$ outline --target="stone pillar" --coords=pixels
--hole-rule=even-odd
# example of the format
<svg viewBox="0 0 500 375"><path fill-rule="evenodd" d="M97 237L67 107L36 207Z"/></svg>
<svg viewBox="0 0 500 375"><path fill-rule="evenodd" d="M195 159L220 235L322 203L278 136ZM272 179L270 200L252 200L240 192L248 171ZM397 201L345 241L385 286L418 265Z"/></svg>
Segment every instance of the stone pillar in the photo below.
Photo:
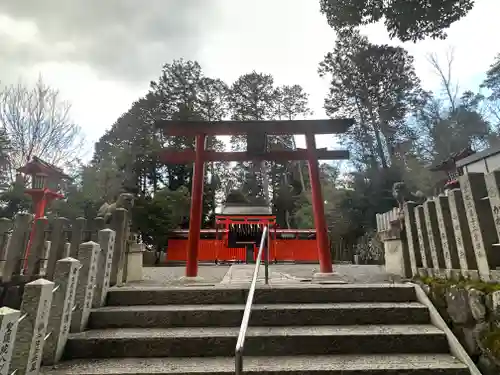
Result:
<svg viewBox="0 0 500 375"><path fill-rule="evenodd" d="M126 234L127 218L127 210L122 208L117 208L113 214L112 219L111 228L115 231L116 235L114 254L111 273L110 285L122 285L123 281L123 276L125 265L125 260L126 242L127 238Z"/></svg>
<svg viewBox="0 0 500 375"><path fill-rule="evenodd" d="M143 265L143 252L144 250L143 245L137 242L137 235L132 235L127 248L127 272L125 276L125 282L141 281L143 277L142 269Z"/></svg>
<svg viewBox="0 0 500 375"><path fill-rule="evenodd" d="M3 273L7 258L6 259L7 254L8 246L11 236L10 231L13 225L12 221L6 218L0 218L0 278L2 278Z"/></svg>
<svg viewBox="0 0 500 375"><path fill-rule="evenodd" d="M0 307L0 337L1 343L0 366L0 375L10 375L15 370L11 368L12 355L18 326L18 321L20 317L20 312L8 307Z"/></svg>
<svg viewBox="0 0 500 375"><path fill-rule="evenodd" d="M459 262L457 249L450 208L448 196L444 195L441 195L436 198L435 197L437 219L439 228L444 259L446 270L446 274L448 278L458 279L461 275L460 264Z"/></svg>
<svg viewBox="0 0 500 375"><path fill-rule="evenodd" d="M432 276L431 262L431 258L429 242L428 235L426 228L424 210L424 206L417 206L415 212L416 225L417 229L419 246L422 262L422 268L418 270L420 276Z"/></svg>
<svg viewBox="0 0 500 375"><path fill-rule="evenodd" d="M98 242L98 234L100 230L105 229L106 225L105 226L104 218L100 217L95 217L92 224L91 237L91 241Z"/></svg>
<svg viewBox="0 0 500 375"><path fill-rule="evenodd" d="M75 311L74 311L71 319L70 332L82 332L86 327L91 310L94 291L97 268L97 261L100 250L100 245L92 241L83 243L79 246L78 259L81 264L80 274L79 275L75 295Z"/></svg>
<svg viewBox="0 0 500 375"><path fill-rule="evenodd" d="M500 181L500 171L494 171L485 175L485 181L487 190L487 194L489 198L496 231L499 239L500 237L500 193L499 189Z"/></svg>
<svg viewBox="0 0 500 375"><path fill-rule="evenodd" d="M71 253L71 243L69 242L65 242L63 246L62 258L60 259L64 259L70 257Z"/></svg>
<svg viewBox="0 0 500 375"><path fill-rule="evenodd" d="M422 268L422 260L419 246L418 237L418 232L417 230L415 213L416 203L414 202L406 202L403 209L404 213L405 232L407 240L409 256L411 267L411 272L413 277L418 275L418 268Z"/></svg>
<svg viewBox="0 0 500 375"><path fill-rule="evenodd" d="M491 277L490 271L495 270L496 266L500 266L500 251L493 251L493 244L497 243L498 239L493 217L492 210L489 202L484 174L480 173L469 173L459 177L465 207L474 250L480 277L483 281L489 281Z"/></svg>
<svg viewBox="0 0 500 375"><path fill-rule="evenodd" d="M29 235L33 215L26 213L18 213L15 218L13 231L7 246L5 259L6 258L2 276L2 281L9 281L13 274L18 275L21 269L21 262L25 253Z"/></svg>
<svg viewBox="0 0 500 375"><path fill-rule="evenodd" d="M440 277L444 277L446 276L444 272L445 266L440 233L437 217L436 208L436 203L432 200L427 200L424 204L424 211L425 221L429 242L429 247L433 266L433 270L434 276Z"/></svg>
<svg viewBox="0 0 500 375"><path fill-rule="evenodd" d="M476 258L473 248L471 236L464 204L461 189L454 189L448 192L448 196L451 216L452 220L455 239L460 267L463 277L468 279L479 280Z"/></svg>
<svg viewBox="0 0 500 375"><path fill-rule="evenodd" d="M40 273L45 276L47 272L48 263L48 259L50 254L51 245L51 241L44 241L43 256L40 263L41 263L41 266Z"/></svg>
<svg viewBox="0 0 500 375"><path fill-rule="evenodd" d="M27 267L27 275L40 275L41 267L41 262L43 258L44 254L43 255L45 243L46 230L48 229L48 221L46 217L42 217L37 219L34 224L35 226L35 231L33 240L31 244L30 253L28 254Z"/></svg>
<svg viewBox="0 0 500 375"><path fill-rule="evenodd" d="M71 238L71 242L69 256L73 258L77 258L78 254L79 245L83 242L83 238L84 232L86 225L86 219L82 217L77 217L73 224Z"/></svg>
<svg viewBox="0 0 500 375"><path fill-rule="evenodd" d="M66 230L69 223L68 219L60 217L55 219L52 232L50 237L51 245L49 255L47 262L46 274L46 278L52 280L57 260L62 259L64 251L64 245L67 241L66 240Z"/></svg>
<svg viewBox="0 0 500 375"><path fill-rule="evenodd" d="M490 173L485 175L485 180L487 191L489 201L492 212L494 224L497 232L497 238L500 238L500 171L494 171ZM497 254L500 252L500 244L497 243L493 245L493 254L495 254L496 262L495 266L490 271L492 280L500 283L500 255Z"/></svg>
<svg viewBox="0 0 500 375"><path fill-rule="evenodd" d="M114 231L110 229L104 229L99 231L98 237L99 243L101 249L97 268L96 285L94 293L92 308L100 307L104 305L109 287L110 283L110 278L115 246L116 235Z"/></svg>
<svg viewBox="0 0 500 375"><path fill-rule="evenodd" d="M402 277L410 277L411 271L409 264L409 254L404 252L405 248L401 239L401 232L398 223L395 223L392 229L381 232L378 233L380 240L384 243L385 259L385 269L388 274L395 275Z"/></svg>
<svg viewBox="0 0 500 375"><path fill-rule="evenodd" d="M51 304L54 286L53 282L43 279L39 279L25 285L21 309L21 317L19 321L18 330L15 341L11 371L17 370L17 375L38 375L42 358L44 344L47 331L47 326Z"/></svg>
<svg viewBox="0 0 500 375"><path fill-rule="evenodd" d="M51 334L46 341L43 356L43 361L44 365L51 365L56 363L61 359L68 337L74 303L79 271L81 265L79 261L73 258L68 257L57 261L54 276L54 280L56 287L53 296L48 325Z"/></svg>

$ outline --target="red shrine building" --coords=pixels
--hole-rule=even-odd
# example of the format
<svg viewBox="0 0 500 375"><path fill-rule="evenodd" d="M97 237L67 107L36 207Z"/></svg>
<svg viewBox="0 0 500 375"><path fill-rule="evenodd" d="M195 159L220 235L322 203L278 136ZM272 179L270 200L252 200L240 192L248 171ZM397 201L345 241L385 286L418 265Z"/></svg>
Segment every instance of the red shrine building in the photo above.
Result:
<svg viewBox="0 0 500 375"><path fill-rule="evenodd" d="M286 261L303 262L313 262L317 263L319 259L318 254L315 230L278 229L276 225L276 218L269 207L237 204L227 204L216 217L216 228L201 230L198 252L199 261L219 263L220 262L253 263L257 257L259 242L265 226L269 226L269 261L280 262ZM167 262L187 261L188 247L188 230L179 230L173 232L169 239L166 257Z"/></svg>

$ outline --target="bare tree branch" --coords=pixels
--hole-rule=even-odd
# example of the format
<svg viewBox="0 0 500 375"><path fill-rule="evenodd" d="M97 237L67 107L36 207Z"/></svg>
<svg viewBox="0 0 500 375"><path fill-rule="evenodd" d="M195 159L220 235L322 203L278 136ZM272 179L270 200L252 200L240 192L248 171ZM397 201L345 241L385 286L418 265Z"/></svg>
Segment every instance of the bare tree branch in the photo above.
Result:
<svg viewBox="0 0 500 375"><path fill-rule="evenodd" d="M70 104L61 100L58 91L46 85L40 77L34 87L29 87L21 82L16 85L7 86L0 90L0 128L6 135L10 143L11 151L9 155L9 165L13 180L14 171L36 156L58 166L67 167L79 160L84 143L84 139L80 127L73 123L70 117Z"/></svg>
<svg viewBox="0 0 500 375"><path fill-rule="evenodd" d="M452 47L447 51L446 58L446 66L447 67L443 68L436 53L428 54L427 59L440 79L442 85L447 97L450 102L451 111L455 111L457 104L457 100L459 93L459 81L453 82L452 73L452 68L454 60L454 48Z"/></svg>

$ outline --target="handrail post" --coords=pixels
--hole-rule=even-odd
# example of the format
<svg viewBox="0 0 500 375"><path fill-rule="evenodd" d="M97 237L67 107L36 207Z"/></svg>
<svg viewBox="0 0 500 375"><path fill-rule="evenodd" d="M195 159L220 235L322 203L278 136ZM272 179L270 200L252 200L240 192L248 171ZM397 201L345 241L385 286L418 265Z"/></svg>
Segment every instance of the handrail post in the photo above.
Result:
<svg viewBox="0 0 500 375"><path fill-rule="evenodd" d="M249 323L252 306L258 275L266 241L269 239L268 235L269 227L265 226L263 231L260 244L255 267L244 311L235 350L235 374L239 375L243 374L243 352L246 333ZM266 269L266 285L268 282L268 276L267 261L268 255L266 250L265 271Z"/></svg>
<svg viewBox="0 0 500 375"><path fill-rule="evenodd" d="M243 373L243 357L241 351L236 351L235 360L235 375L242 375Z"/></svg>

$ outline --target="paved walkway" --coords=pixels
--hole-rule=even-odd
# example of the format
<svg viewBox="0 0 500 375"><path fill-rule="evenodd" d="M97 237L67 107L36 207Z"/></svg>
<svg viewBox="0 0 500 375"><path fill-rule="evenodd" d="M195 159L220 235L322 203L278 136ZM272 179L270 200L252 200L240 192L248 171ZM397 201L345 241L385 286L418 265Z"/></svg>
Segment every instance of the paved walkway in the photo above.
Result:
<svg viewBox="0 0 500 375"><path fill-rule="evenodd" d="M144 268L144 280L140 282L132 283L132 285L162 285L166 286L185 285L186 283L205 284L237 284L250 282L255 267L252 263L248 265L242 264L236 265L199 265L199 275L202 280L196 281L186 281L183 277L185 270L185 266L167 267L148 267ZM343 265L334 265L334 270L346 281L350 283L359 283L363 284L372 283L384 283L393 281L390 275L386 274L383 266L363 265ZM269 264L270 280L271 283L295 283L309 281L315 273L319 272L319 265L315 264ZM258 279L259 283L264 281L264 266L261 266Z"/></svg>
<svg viewBox="0 0 500 375"><path fill-rule="evenodd" d="M244 264L242 265L234 265L230 267L230 268L223 278L220 283L223 284L235 284L250 283L253 277L255 269L255 265L248 265ZM272 285L274 283L287 282L296 282L301 280L294 277L287 273L281 272L270 266L268 272L269 270L269 281ZM265 281L265 266L261 265L258 273L257 281L264 283Z"/></svg>

